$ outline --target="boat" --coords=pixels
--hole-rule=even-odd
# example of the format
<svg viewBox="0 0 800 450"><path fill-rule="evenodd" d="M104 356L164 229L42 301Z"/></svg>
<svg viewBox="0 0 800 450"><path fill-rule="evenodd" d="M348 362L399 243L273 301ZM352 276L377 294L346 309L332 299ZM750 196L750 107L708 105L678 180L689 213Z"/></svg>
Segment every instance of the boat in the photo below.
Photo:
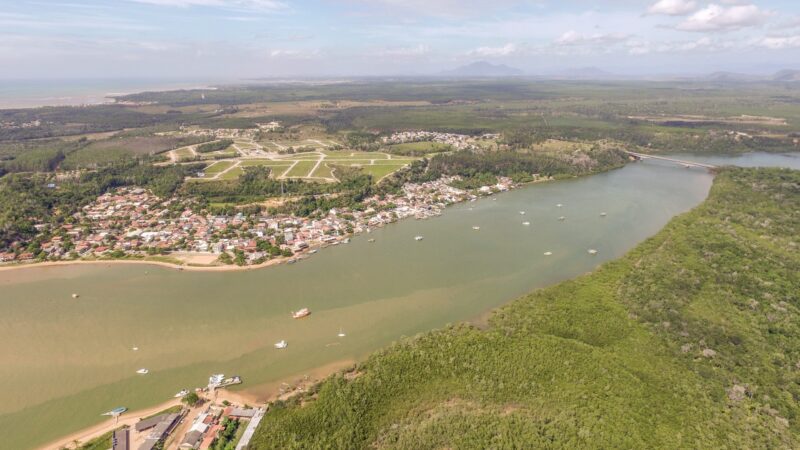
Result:
<svg viewBox="0 0 800 450"><path fill-rule="evenodd" d="M374 243L375 241L375 239L373 238L369 239L368 240L369 243Z"/></svg>
<svg viewBox="0 0 800 450"><path fill-rule="evenodd" d="M350 239L349 238L345 238L347 239L344 239L343 243L345 244L349 244L350 243Z"/></svg>
<svg viewBox="0 0 800 450"><path fill-rule="evenodd" d="M560 221L564 221L566 218L565 216L561 216L557 219Z"/></svg>
<svg viewBox="0 0 800 450"><path fill-rule="evenodd" d="M520 216L521 215L525 215L527 213L524 211L519 211Z"/></svg>
<svg viewBox="0 0 800 450"><path fill-rule="evenodd" d="M175 398L181 398L187 395L190 392L186 389L182 389L182 390L175 394L174 397Z"/></svg>
<svg viewBox="0 0 800 450"><path fill-rule="evenodd" d="M79 294L75 293L74 293L70 296L74 299L75 299L79 298Z"/></svg>
<svg viewBox="0 0 800 450"><path fill-rule="evenodd" d="M594 255L598 253L599 252L595 249L589 249L588 252L589 254Z"/></svg>
<svg viewBox="0 0 800 450"><path fill-rule="evenodd" d="M342 330L340 327L339 334L338 332L337 337L341 337L340 338L347 336L346 335Z"/></svg>
<svg viewBox="0 0 800 450"><path fill-rule="evenodd" d="M600 216L602 217L606 217L607 215L607 213L605 212L601 212Z"/></svg>
<svg viewBox="0 0 800 450"><path fill-rule="evenodd" d="M552 252L548 251L543 253L545 254L543 255L547 256L551 256L552 254Z"/></svg>
<svg viewBox="0 0 800 450"><path fill-rule="evenodd" d="M476 230L480 230L480 227L478 226L473 226L472 229L478 231Z"/></svg>
<svg viewBox="0 0 800 450"><path fill-rule="evenodd" d="M424 239L424 237L422 236L417 236L414 238L416 241L420 241Z"/></svg>
<svg viewBox="0 0 800 450"><path fill-rule="evenodd" d="M526 221L527 222L523 222L522 225L526 226L530 226L530 222Z"/></svg>
<svg viewBox="0 0 800 450"><path fill-rule="evenodd" d="M107 416L118 416L123 413L127 411L127 407L118 407L110 411L106 412L100 415Z"/></svg>
<svg viewBox="0 0 800 450"><path fill-rule="evenodd" d="M138 370L135 372L142 375L150 373L149 372L149 370L145 368L142 368Z"/></svg>
<svg viewBox="0 0 800 450"><path fill-rule="evenodd" d="M285 349L288 345L286 341L284 340L282 340L274 344L274 347L277 349Z"/></svg>
<svg viewBox="0 0 800 450"><path fill-rule="evenodd" d="M139 349L138 347L134 346L133 348L132 346L132 351L138 351Z"/></svg>
<svg viewBox="0 0 800 450"><path fill-rule="evenodd" d="M217 386L221 384L225 378L224 374L212 374L209 378L209 386Z"/></svg>
<svg viewBox="0 0 800 450"><path fill-rule="evenodd" d="M310 310L307 308L303 308L299 310L292 313L292 317L295 319L298 319L306 317L311 314Z"/></svg>
<svg viewBox="0 0 800 450"><path fill-rule="evenodd" d="M311 254L316 254L318 251L318 249L314 249L309 252Z"/></svg>
<svg viewBox="0 0 800 450"><path fill-rule="evenodd" d="M559 208L561 208L563 205L559 203L560 204L555 205Z"/></svg>

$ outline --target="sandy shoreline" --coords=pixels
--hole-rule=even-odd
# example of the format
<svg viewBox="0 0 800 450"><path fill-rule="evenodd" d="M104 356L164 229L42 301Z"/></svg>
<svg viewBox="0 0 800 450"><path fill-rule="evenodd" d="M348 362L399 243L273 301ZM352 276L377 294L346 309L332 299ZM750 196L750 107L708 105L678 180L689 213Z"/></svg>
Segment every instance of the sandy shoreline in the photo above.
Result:
<svg viewBox="0 0 800 450"><path fill-rule="evenodd" d="M283 400L299 393L327 377L350 367L356 362L352 360L341 360L305 371L305 375L296 374L281 380L262 384L238 391L232 391L225 389L219 389L215 393L213 402L219 403L226 400L234 404L247 405L258 407L279 399ZM72 448L75 441L85 443L104 434L123 426L133 427L141 418L151 416L169 408L181 404L180 399L171 399L158 405L135 411L126 411L117 422L109 419L94 425L64 436L47 444L38 447L37 450L56 450L64 448ZM301 380L294 383L294 389L288 393L280 393L281 386L302 376Z"/></svg>
<svg viewBox="0 0 800 450"><path fill-rule="evenodd" d="M288 259L282 259L272 260L256 265L239 266L235 265L213 266L191 265L171 263L162 261L127 259L111 259L109 260L86 260L64 261L52 261L37 263L21 263L4 265L0 265L0 272L29 269L76 265L146 265L157 266L185 271L210 272L222 272L254 270L288 262Z"/></svg>

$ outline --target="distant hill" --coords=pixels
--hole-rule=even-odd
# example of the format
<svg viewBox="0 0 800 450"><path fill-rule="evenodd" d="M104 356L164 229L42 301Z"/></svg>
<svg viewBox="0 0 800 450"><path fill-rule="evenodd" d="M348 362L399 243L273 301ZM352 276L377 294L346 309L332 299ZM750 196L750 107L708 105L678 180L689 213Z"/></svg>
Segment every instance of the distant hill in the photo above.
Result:
<svg viewBox="0 0 800 450"><path fill-rule="evenodd" d="M703 80L711 81L730 82L734 82L757 81L763 78L763 77L756 75L745 74L732 72L718 71L702 77Z"/></svg>
<svg viewBox="0 0 800 450"><path fill-rule="evenodd" d="M440 75L454 77L497 77L518 76L525 75L522 70L501 64L494 64L484 61L479 61L467 65L461 66L452 70L441 72Z"/></svg>
<svg viewBox="0 0 800 450"><path fill-rule="evenodd" d="M790 82L796 82L800 81L800 70L782 70L773 75L772 78L773 81Z"/></svg>

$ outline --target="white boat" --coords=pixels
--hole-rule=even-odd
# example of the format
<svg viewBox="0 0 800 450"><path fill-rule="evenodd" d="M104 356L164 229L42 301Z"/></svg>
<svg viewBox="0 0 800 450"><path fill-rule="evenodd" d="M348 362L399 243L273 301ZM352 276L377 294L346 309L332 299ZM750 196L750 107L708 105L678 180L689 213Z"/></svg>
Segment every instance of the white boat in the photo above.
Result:
<svg viewBox="0 0 800 450"><path fill-rule="evenodd" d="M108 416L118 416L123 413L127 411L127 407L119 407L104 413L101 415Z"/></svg>
<svg viewBox="0 0 800 450"><path fill-rule="evenodd" d="M345 238L347 239L344 239L343 243L345 244L349 244L350 243L350 239L349 238Z"/></svg>
<svg viewBox="0 0 800 450"><path fill-rule="evenodd" d="M525 215L527 213L524 211L519 211L520 216L521 215Z"/></svg>
<svg viewBox="0 0 800 450"><path fill-rule="evenodd" d="M150 373L149 372L149 370L145 368L142 368L138 370L135 372L142 375Z"/></svg>
<svg viewBox="0 0 800 450"><path fill-rule="evenodd" d="M600 216L602 217L606 217L607 215L607 213L605 212L601 212Z"/></svg>
<svg viewBox="0 0 800 450"><path fill-rule="evenodd" d="M186 389L183 389L174 395L174 398L181 398L187 395L190 392Z"/></svg>
<svg viewBox="0 0 800 450"><path fill-rule="evenodd" d="M548 251L543 253L545 254L543 255L547 256L551 256L552 254L552 252Z"/></svg>
<svg viewBox="0 0 800 450"><path fill-rule="evenodd" d="M282 340L274 344L274 347L277 349L285 349L288 345L286 341L284 340Z"/></svg>
<svg viewBox="0 0 800 450"><path fill-rule="evenodd" d="M560 204L555 205L559 208L561 208L563 205L559 203Z"/></svg>
<svg viewBox="0 0 800 450"><path fill-rule="evenodd" d="M306 317L311 314L310 310L307 308L303 308L299 310L292 313L292 317L295 319L300 319Z"/></svg>
<svg viewBox="0 0 800 450"><path fill-rule="evenodd" d="M560 221L564 221L566 218L565 216L561 216L557 219Z"/></svg>
<svg viewBox="0 0 800 450"><path fill-rule="evenodd" d="M79 298L79 294L75 293L73 293L72 296L73 299L75 299Z"/></svg>
<svg viewBox="0 0 800 450"><path fill-rule="evenodd" d="M424 237L422 236L417 236L414 238L416 241L420 241L424 239Z"/></svg>
<svg viewBox="0 0 800 450"><path fill-rule="evenodd" d="M338 332L337 337L341 337L340 338L347 336L346 335L342 330L340 327L339 334Z"/></svg>
<svg viewBox="0 0 800 450"><path fill-rule="evenodd" d="M473 226L472 229L478 231L476 230L480 230L480 227L478 226Z"/></svg>
<svg viewBox="0 0 800 450"><path fill-rule="evenodd" d="M525 226L530 226L530 222L526 222L528 221L524 222L521 224Z"/></svg>
<svg viewBox="0 0 800 450"><path fill-rule="evenodd" d="M368 240L369 243L374 243L375 241L375 239L373 238L369 239Z"/></svg>
<svg viewBox="0 0 800 450"><path fill-rule="evenodd" d="M588 252L590 255L594 255L598 253L598 251L594 249L589 249Z"/></svg>
<svg viewBox="0 0 800 450"><path fill-rule="evenodd" d="M308 253L312 254L316 254L318 251L318 249L313 249Z"/></svg>
<svg viewBox="0 0 800 450"><path fill-rule="evenodd" d="M138 347L134 346L133 348L132 346L132 351L138 351L139 349Z"/></svg>

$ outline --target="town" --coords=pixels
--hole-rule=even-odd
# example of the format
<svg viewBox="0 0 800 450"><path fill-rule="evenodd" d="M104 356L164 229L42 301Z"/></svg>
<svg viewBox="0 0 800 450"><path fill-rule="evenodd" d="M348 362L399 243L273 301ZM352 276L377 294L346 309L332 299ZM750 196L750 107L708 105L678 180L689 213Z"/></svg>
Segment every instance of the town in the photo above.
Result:
<svg viewBox="0 0 800 450"><path fill-rule="evenodd" d="M168 255L180 264L224 266L228 265L251 266L280 262L295 262L298 257L315 252L321 247L348 243L351 235L367 232L405 218L424 219L439 215L447 205L514 188L511 178L499 177L496 185L483 186L474 193L451 186L459 177L444 177L434 181L404 184L401 195L374 196L364 200L364 210L331 209L323 217L309 218L281 214L273 215L265 213L246 215L240 212L232 216L206 214L197 210L197 202L177 198L163 199L142 188L121 188L102 195L73 216L73 221L53 229L44 224L36 225L41 236L50 236L34 244L35 248L24 251L0 253L0 262L16 262L140 258Z"/></svg>

